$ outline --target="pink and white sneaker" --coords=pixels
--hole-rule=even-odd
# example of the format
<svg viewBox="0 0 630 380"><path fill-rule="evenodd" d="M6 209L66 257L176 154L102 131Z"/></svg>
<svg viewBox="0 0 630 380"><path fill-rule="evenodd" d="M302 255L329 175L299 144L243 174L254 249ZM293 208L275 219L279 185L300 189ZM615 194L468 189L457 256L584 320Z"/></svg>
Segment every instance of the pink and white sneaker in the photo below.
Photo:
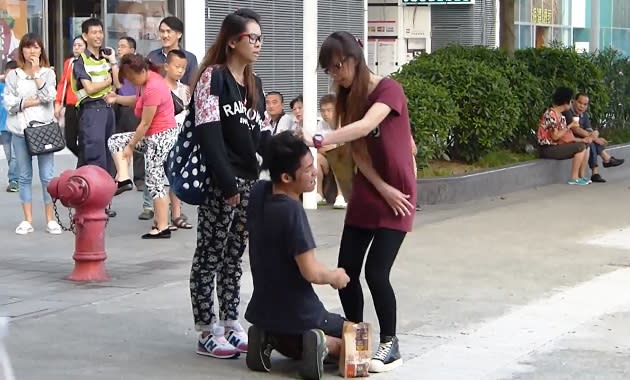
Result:
<svg viewBox="0 0 630 380"><path fill-rule="evenodd" d="M241 353L247 353L248 349L248 337L247 333L240 324L239 322L235 321L230 324L231 325L226 325L225 328L227 331L226 337L227 341Z"/></svg>
<svg viewBox="0 0 630 380"><path fill-rule="evenodd" d="M228 359L237 358L240 354L239 350L229 343L228 342L225 337L225 329L221 326L215 326L211 335L206 336L205 338L201 335L199 336L196 354L222 359Z"/></svg>

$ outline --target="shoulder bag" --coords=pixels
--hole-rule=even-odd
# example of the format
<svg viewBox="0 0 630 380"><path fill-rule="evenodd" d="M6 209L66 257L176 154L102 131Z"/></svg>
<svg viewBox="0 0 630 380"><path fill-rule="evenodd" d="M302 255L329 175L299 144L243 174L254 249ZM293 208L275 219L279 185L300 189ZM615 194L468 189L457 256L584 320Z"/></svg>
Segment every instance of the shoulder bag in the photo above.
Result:
<svg viewBox="0 0 630 380"><path fill-rule="evenodd" d="M32 120L24 130L24 136L29 154L33 156L61 151L65 148L65 140L58 122L54 120L47 122Z"/></svg>

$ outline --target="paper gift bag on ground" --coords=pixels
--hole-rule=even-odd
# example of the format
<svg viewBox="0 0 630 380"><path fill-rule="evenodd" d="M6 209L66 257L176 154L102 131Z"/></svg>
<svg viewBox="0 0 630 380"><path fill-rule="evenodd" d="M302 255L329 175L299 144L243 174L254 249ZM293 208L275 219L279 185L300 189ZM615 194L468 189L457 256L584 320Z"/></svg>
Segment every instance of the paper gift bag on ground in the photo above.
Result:
<svg viewBox="0 0 630 380"><path fill-rule="evenodd" d="M340 375L345 378L367 377L371 358L371 331L370 324L365 322L356 324L348 322L345 322L343 327L342 344L339 362Z"/></svg>

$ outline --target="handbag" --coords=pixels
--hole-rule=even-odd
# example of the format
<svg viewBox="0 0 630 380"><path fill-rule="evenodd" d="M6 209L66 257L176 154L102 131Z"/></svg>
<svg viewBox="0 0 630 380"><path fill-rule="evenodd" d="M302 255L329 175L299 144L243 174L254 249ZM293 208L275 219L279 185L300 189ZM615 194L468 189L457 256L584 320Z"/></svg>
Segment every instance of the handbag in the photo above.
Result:
<svg viewBox="0 0 630 380"><path fill-rule="evenodd" d="M166 176L170 185L170 190L182 201L191 205L201 205L206 201L210 186L211 180L205 162L197 136L195 121L194 101L191 100L190 107L191 112L187 115L181 131L175 144L169 153L165 162L165 170Z"/></svg>
<svg viewBox="0 0 630 380"><path fill-rule="evenodd" d="M65 141L59 124L55 121L51 121L47 123L33 120L29 122L28 126L24 131L24 137L26 141L28 153L32 156L57 152L63 150L65 147Z"/></svg>
<svg viewBox="0 0 630 380"><path fill-rule="evenodd" d="M188 106L190 112L186 116L181 131L175 144L169 153L164 164L166 176L170 185L170 190L182 201L191 205L201 205L206 202L211 188L211 174L206 165L206 160L201 150L195 119L194 92ZM213 75L212 79L216 95L220 97L224 84L224 76L218 72L218 66L214 66L218 75Z"/></svg>

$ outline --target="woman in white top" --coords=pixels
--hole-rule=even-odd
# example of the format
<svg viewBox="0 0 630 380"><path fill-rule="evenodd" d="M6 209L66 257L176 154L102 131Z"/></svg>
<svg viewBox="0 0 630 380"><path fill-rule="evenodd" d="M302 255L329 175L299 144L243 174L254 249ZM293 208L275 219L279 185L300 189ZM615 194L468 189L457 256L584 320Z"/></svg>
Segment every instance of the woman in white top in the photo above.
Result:
<svg viewBox="0 0 630 380"><path fill-rule="evenodd" d="M20 193L24 219L15 230L17 234L24 235L33 232L32 219L32 158L29 154L24 136L24 131L31 121L37 121L41 123L47 123L54 120L54 102L56 94L56 74L51 68L40 37L33 34L27 34L22 37L19 46L17 56L18 68L7 75L4 93L4 105L8 111L7 126L12 135L12 142L15 153L19 177ZM37 155L40 179L47 223L46 230L52 234L61 234L62 230L58 223L54 220L52 199L47 190L47 186L54 174L54 158L53 153Z"/></svg>

